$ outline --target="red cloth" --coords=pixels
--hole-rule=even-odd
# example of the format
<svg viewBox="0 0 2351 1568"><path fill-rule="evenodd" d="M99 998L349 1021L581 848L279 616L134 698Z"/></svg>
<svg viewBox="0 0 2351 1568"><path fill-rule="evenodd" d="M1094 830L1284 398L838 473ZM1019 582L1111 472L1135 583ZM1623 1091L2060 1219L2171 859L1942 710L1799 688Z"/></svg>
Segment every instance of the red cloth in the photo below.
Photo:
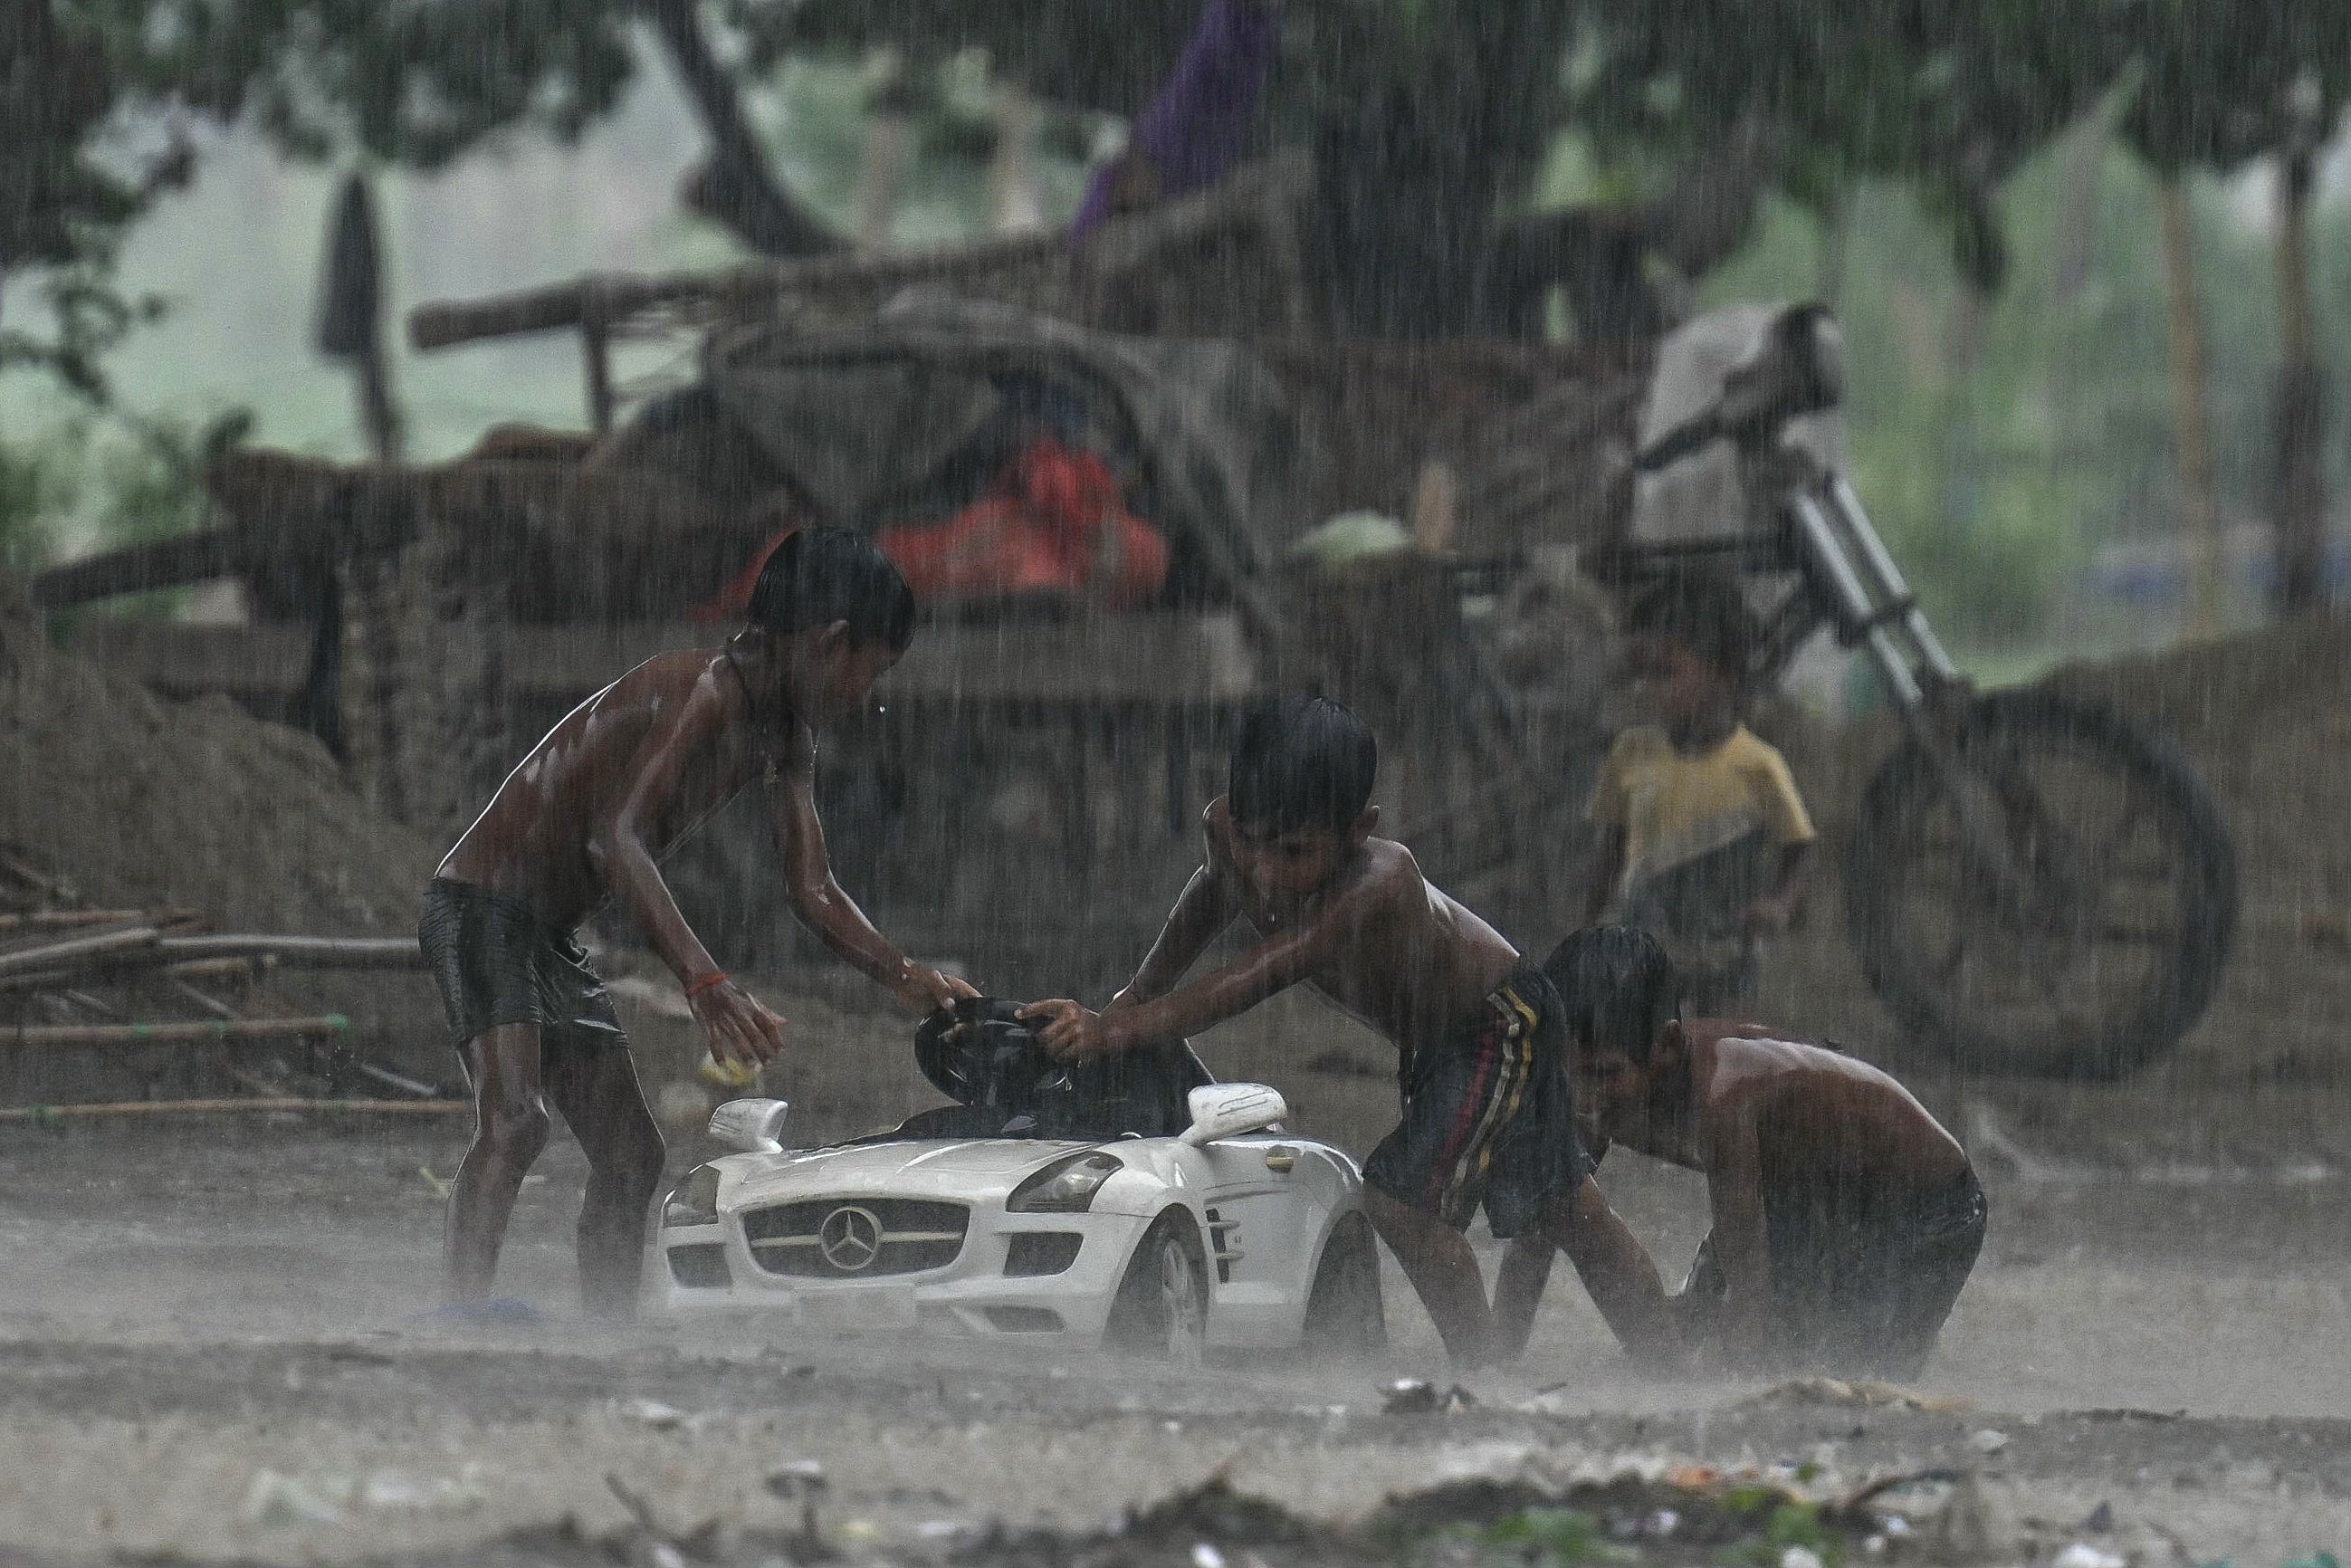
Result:
<svg viewBox="0 0 2351 1568"><path fill-rule="evenodd" d="M1129 608L1150 600L1165 585L1168 569L1168 547L1160 533L1124 509L1115 475L1098 455L1042 438L1021 449L982 497L940 524L898 526L880 531L876 541L905 575L919 599L936 601L1051 592L1098 598L1113 608Z"/></svg>
<svg viewBox="0 0 2351 1568"><path fill-rule="evenodd" d="M1041 438L1020 449L981 497L940 524L893 526L876 534L876 543L901 570L918 599L931 601L981 599L1039 593L1096 596L1113 608L1131 608L1149 601L1165 585L1169 565L1168 546L1157 530L1125 510L1114 471L1097 455ZM692 615L699 622L741 620L766 560L792 529L764 542L746 568Z"/></svg>

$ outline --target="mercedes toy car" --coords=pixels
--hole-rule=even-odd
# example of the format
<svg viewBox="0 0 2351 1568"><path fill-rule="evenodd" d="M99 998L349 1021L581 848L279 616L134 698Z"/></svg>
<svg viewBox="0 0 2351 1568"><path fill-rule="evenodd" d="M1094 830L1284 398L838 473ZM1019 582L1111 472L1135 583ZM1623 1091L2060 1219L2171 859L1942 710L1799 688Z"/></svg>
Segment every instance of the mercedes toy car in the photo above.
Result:
<svg viewBox="0 0 2351 1568"><path fill-rule="evenodd" d="M666 1313L776 1305L848 1328L912 1327L949 1335L1050 1338L1187 1363L1210 1348L1290 1349L1340 1355L1368 1354L1385 1343L1378 1264L1356 1165L1338 1148L1281 1133L1287 1104L1266 1085L1210 1082L1187 1048L1118 1070L1061 1071L1002 1003L974 1002L927 1024L916 1045L926 1073L957 1100L883 1134L822 1149L784 1148L785 1103L746 1098L718 1107L710 1132L735 1152L696 1167L665 1200L647 1272L648 1305Z"/></svg>

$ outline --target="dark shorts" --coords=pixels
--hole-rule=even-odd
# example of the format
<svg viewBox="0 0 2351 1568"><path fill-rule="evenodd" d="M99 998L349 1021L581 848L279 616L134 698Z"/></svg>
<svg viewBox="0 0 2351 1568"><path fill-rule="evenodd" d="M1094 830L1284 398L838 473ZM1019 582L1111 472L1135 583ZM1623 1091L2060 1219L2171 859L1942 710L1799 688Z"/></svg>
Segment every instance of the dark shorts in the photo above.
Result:
<svg viewBox="0 0 2351 1568"><path fill-rule="evenodd" d="M1536 1228L1552 1201L1571 1194L1591 1171L1574 1131L1560 999L1537 966L1524 962L1491 994L1447 1046L1416 1053L1400 1076L1404 1113L1400 1124L1376 1146L1364 1166L1366 1181L1397 1201L1432 1215L1457 1229L1465 1228L1482 1203L1494 1235L1507 1239Z"/></svg>
<svg viewBox="0 0 2351 1568"><path fill-rule="evenodd" d="M1766 1206L1765 1223L1780 1349L1790 1360L1815 1366L1904 1377L1915 1375L1929 1354L1980 1250L1989 1215L1985 1195L1970 1171L1937 1194L1899 1212L1851 1216L1797 1205ZM1726 1288L1708 1236L1701 1245L1685 1289L1699 1295L1719 1297Z"/></svg>
<svg viewBox="0 0 2351 1568"><path fill-rule="evenodd" d="M533 1023L540 1027L542 1050L569 1048L601 1050L627 1047L627 1040L602 982L572 933L548 925L525 904L473 884L436 878L425 892L419 928L420 946L443 999L453 1045L460 1046L500 1024Z"/></svg>

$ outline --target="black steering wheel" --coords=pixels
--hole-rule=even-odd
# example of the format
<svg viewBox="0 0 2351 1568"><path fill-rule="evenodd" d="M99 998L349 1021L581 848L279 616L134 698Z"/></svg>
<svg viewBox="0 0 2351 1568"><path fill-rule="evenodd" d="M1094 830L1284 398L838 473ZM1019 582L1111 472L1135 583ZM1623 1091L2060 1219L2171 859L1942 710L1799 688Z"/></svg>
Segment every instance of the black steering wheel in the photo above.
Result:
<svg viewBox="0 0 2351 1568"><path fill-rule="evenodd" d="M966 998L929 1016L915 1035L915 1060L927 1080L958 1104L1017 1113L1033 1109L1040 1094L1063 1070L1044 1050L1034 1025L1015 1017L1021 1003L1003 998Z"/></svg>

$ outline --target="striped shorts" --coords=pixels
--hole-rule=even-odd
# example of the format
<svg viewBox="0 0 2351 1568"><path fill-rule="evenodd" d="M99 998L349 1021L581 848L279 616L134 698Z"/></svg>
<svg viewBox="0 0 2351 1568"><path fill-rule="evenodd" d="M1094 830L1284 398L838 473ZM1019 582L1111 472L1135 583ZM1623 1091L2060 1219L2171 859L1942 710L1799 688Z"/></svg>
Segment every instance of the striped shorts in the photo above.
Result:
<svg viewBox="0 0 2351 1568"><path fill-rule="evenodd" d="M1401 1073L1403 1120L1364 1162L1364 1178L1388 1197L1465 1229L1482 1203L1494 1236L1506 1239L1536 1228L1552 1202L1573 1192L1592 1171L1575 1131L1560 999L1538 967L1523 961L1447 1045L1416 1053Z"/></svg>

